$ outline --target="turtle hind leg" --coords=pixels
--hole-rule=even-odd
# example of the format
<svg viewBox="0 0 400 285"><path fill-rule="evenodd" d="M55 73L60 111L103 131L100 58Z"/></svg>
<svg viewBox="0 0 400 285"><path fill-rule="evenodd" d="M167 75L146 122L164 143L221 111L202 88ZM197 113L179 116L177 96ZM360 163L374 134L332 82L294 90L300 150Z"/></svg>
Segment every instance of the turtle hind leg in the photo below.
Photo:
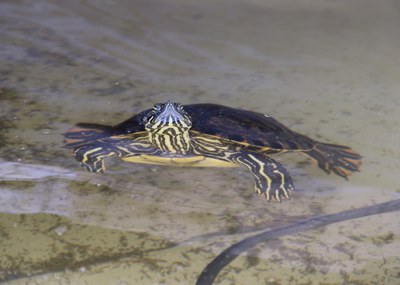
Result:
<svg viewBox="0 0 400 285"><path fill-rule="evenodd" d="M258 195L264 195L267 201L275 200L280 201L283 199L288 199L294 189L291 177L285 168L281 164L266 156L260 153L246 152L242 151L238 157L236 157L235 161L249 168L255 179L255 189Z"/></svg>
<svg viewBox="0 0 400 285"><path fill-rule="evenodd" d="M322 143L317 143L311 150L304 152L317 161L319 167L327 173L331 173L331 171L340 176L345 178L353 172L359 171L361 163L361 156L351 148L346 146L332 144Z"/></svg>

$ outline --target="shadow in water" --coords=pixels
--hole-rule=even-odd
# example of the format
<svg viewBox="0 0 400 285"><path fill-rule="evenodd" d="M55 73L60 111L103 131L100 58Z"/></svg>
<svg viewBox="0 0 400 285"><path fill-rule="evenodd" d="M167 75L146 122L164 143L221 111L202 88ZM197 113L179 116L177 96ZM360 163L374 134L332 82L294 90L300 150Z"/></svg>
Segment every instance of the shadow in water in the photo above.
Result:
<svg viewBox="0 0 400 285"><path fill-rule="evenodd" d="M314 217L300 221L290 225L271 230L266 231L251 237L246 238L239 242L231 246L225 250L210 263L206 267L202 272L197 280L196 285L208 285L212 284L217 276L225 266L226 266L242 253L245 251L258 244L287 235L294 234L325 226L336 223L358 218L390 212L400 210L400 199L396 199L388 202L366 207L346 211L338 213Z"/></svg>

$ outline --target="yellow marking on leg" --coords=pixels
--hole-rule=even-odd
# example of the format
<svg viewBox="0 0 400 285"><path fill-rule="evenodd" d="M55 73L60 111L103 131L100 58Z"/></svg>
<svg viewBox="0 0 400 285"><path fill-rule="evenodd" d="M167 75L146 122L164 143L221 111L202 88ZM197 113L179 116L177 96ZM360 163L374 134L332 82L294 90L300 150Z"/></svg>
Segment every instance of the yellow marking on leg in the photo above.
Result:
<svg viewBox="0 0 400 285"><path fill-rule="evenodd" d="M130 153L133 152L124 147L118 146L117 147L117 148L127 153Z"/></svg>
<svg viewBox="0 0 400 285"><path fill-rule="evenodd" d="M279 190L278 188L275 192L275 197L278 202L281 202L279 195Z"/></svg>
<svg viewBox="0 0 400 285"><path fill-rule="evenodd" d="M260 168L258 171L259 175L260 174L266 179L267 183L267 188L265 192L265 196L267 200L271 200L270 199L271 179L266 175L265 174L265 163L261 161L254 156L250 154L248 156L252 158L253 161L257 162L260 167ZM256 178L259 182L261 182L257 175ZM258 183L261 184L262 186L262 183ZM260 191L259 189L258 191Z"/></svg>
<svg viewBox="0 0 400 285"><path fill-rule="evenodd" d="M101 173L99 172L105 171L104 161L102 160L98 161L95 163L97 164L97 162L101 162L100 163L100 169L99 167L96 171L96 173Z"/></svg>
<svg viewBox="0 0 400 285"><path fill-rule="evenodd" d="M85 153L83 156L82 162L85 163L88 159L88 155L89 155L102 149L103 148L100 147L96 148L86 152Z"/></svg>
<svg viewBox="0 0 400 285"><path fill-rule="evenodd" d="M278 170L274 170L273 172L280 175L281 177L281 184L279 188L280 189L283 191L284 195L285 198L289 198L289 194L285 187L284 188L285 182L285 176Z"/></svg>

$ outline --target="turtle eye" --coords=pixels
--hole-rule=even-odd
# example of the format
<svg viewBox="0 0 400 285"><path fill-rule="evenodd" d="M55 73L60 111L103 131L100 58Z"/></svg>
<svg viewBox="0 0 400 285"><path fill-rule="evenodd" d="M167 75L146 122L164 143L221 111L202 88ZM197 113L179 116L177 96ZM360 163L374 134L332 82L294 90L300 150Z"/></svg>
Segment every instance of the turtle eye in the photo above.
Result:
<svg viewBox="0 0 400 285"><path fill-rule="evenodd" d="M183 109L183 105L181 104L177 104L177 109L180 111L184 110Z"/></svg>

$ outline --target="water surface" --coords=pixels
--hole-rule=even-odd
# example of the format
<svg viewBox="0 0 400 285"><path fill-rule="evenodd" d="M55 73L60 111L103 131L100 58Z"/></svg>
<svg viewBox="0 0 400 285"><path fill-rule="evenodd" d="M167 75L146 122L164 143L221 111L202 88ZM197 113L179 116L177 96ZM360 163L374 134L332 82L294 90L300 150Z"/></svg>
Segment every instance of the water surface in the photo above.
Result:
<svg viewBox="0 0 400 285"><path fill-rule="evenodd" d="M396 1L288 1L106 1L20 1L3 1L0 5L0 100L0 280L8 284L193 284L203 267L218 253L233 243L259 230L272 228L313 215L333 213L399 198L400 139L400 85L399 50L400 7ZM287 154L274 157L289 169L297 189L292 199L283 203L266 203L253 192L252 176L244 169L187 169L131 164L115 160L108 161L108 171L104 176L86 173L63 146L61 134L77 122L115 124L156 103L169 100L184 103L211 102L270 114L293 129L317 139L351 146L364 156L362 169L347 181L333 175L327 176L305 157L299 154ZM346 222L263 244L234 261L217 279L217 284L400 284L399 212Z"/></svg>

